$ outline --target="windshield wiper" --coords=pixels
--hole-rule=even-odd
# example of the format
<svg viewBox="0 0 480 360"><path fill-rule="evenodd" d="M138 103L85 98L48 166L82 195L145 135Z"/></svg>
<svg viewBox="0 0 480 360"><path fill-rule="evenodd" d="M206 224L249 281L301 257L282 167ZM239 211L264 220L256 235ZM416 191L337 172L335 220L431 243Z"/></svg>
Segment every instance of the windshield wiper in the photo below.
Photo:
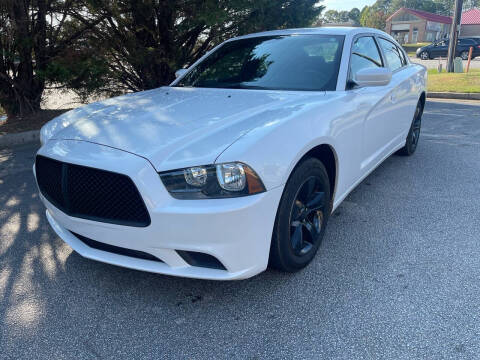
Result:
<svg viewBox="0 0 480 360"><path fill-rule="evenodd" d="M370 57L360 53L356 52L352 52L352 54L356 55L372 62L379 67L382 67L382 64Z"/></svg>

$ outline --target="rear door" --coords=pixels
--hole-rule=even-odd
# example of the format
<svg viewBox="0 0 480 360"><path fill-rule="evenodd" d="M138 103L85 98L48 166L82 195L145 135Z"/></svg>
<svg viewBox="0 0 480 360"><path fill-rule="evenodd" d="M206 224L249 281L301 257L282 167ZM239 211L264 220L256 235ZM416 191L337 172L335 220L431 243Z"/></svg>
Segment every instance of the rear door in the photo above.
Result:
<svg viewBox="0 0 480 360"><path fill-rule="evenodd" d="M404 53L398 45L386 38L379 37L378 41L384 57L386 65L392 72L392 80L388 86L391 110L391 116L389 119L389 131L393 147L404 141L411 124L418 99L416 97L418 96L415 90L415 83L412 77L415 71L409 64Z"/></svg>
<svg viewBox="0 0 480 360"><path fill-rule="evenodd" d="M476 48L476 44L474 40L470 39L459 39L457 49L457 56L461 56L462 52L466 51L469 52L471 47L473 48L472 52L472 56L478 55L478 51L475 50L480 50L480 49Z"/></svg>

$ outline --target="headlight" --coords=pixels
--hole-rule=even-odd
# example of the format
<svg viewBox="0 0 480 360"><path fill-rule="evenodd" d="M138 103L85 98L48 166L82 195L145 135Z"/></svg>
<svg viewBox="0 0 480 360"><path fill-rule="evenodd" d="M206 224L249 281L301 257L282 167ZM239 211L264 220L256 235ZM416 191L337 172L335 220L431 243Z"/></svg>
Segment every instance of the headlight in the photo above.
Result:
<svg viewBox="0 0 480 360"><path fill-rule="evenodd" d="M200 166L183 169L160 173L160 178L171 195L176 198L181 199L193 199L224 198L245 196L260 193L265 191L265 187L256 173L246 164L236 162L214 165Z"/></svg>

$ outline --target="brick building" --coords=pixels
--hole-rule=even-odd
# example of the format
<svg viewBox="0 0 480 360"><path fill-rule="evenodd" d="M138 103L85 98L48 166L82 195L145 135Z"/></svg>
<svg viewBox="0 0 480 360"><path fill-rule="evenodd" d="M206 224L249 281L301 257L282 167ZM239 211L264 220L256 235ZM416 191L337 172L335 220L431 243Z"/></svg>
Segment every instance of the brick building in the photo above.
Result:
<svg viewBox="0 0 480 360"><path fill-rule="evenodd" d="M423 11L406 8L401 8L389 17L386 22L386 32L390 34L401 43L433 42L434 41L448 36L452 22L452 18Z"/></svg>
<svg viewBox="0 0 480 360"><path fill-rule="evenodd" d="M480 37L480 9L475 8L464 12L462 15L462 19L461 23L460 34L461 37Z"/></svg>

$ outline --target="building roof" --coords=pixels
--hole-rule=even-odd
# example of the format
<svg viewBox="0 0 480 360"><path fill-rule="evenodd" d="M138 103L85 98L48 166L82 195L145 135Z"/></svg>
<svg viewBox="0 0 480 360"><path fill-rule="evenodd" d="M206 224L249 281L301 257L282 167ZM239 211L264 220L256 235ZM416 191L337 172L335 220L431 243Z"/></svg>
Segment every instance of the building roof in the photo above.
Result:
<svg viewBox="0 0 480 360"><path fill-rule="evenodd" d="M450 24L452 23L452 19L451 17L435 14L424 11L411 9L409 8L401 8L398 10L387 19L387 21L389 21L399 13L399 12L404 11L431 22L435 22L439 23Z"/></svg>
<svg viewBox="0 0 480 360"><path fill-rule="evenodd" d="M480 25L480 9L474 8L472 9L464 12L463 11L461 24L464 25Z"/></svg>

